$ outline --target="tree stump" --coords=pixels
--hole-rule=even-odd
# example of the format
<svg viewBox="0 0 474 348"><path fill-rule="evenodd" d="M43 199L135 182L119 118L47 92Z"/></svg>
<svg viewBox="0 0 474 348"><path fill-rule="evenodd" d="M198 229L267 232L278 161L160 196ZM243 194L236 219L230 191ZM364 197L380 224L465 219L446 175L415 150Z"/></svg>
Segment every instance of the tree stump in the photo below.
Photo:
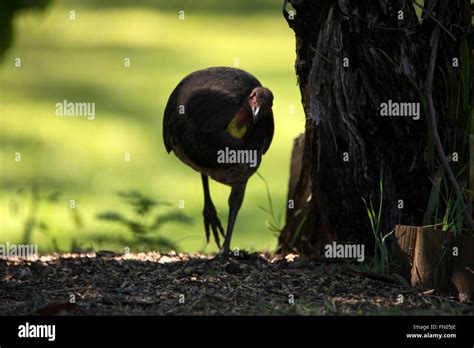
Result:
<svg viewBox="0 0 474 348"><path fill-rule="evenodd" d="M454 258L451 280L455 287L459 298L462 301L472 300L474 292L474 257L473 253L474 249L474 237L470 236L457 236L454 241L453 246L458 248L458 256Z"/></svg>
<svg viewBox="0 0 474 348"><path fill-rule="evenodd" d="M289 187L287 199L289 203L287 206L286 217L287 222L291 221L291 225L287 223L279 237L279 251L293 251L295 244L301 244L301 233L295 233L307 217L312 195L311 190L312 185L310 176L302 174L309 170L308 163L303 160L305 148L305 135L301 134L294 139L291 159L290 170Z"/></svg>
<svg viewBox="0 0 474 348"><path fill-rule="evenodd" d="M294 200L295 193L302 168L303 155L304 147L304 134L301 134L293 140L293 146L291 158L290 169L290 174L288 196L288 201ZM287 217L294 212L294 208L288 207L287 212Z"/></svg>
<svg viewBox="0 0 474 348"><path fill-rule="evenodd" d="M450 275L453 260L452 255L452 250L453 234L438 230L419 228L416 234L416 244L413 262L413 267L411 275L411 284L414 286L420 286L424 288L433 288L443 292L448 292L450 289L451 276Z"/></svg>
<svg viewBox="0 0 474 348"><path fill-rule="evenodd" d="M471 300L474 292L474 237L465 235L456 235L452 233L434 229L429 229L420 227L397 225L395 229L395 244L391 256L392 261L395 266L393 270L401 275L414 286L418 286L430 289L436 289L443 292L456 294L461 301Z"/></svg>
<svg viewBox="0 0 474 348"><path fill-rule="evenodd" d="M392 259L398 261L395 265L392 270L396 273L400 274L404 278L409 282L411 278L411 273L415 251L417 231L418 231L419 227L397 225L395 230L394 235L396 242L393 246L392 251Z"/></svg>

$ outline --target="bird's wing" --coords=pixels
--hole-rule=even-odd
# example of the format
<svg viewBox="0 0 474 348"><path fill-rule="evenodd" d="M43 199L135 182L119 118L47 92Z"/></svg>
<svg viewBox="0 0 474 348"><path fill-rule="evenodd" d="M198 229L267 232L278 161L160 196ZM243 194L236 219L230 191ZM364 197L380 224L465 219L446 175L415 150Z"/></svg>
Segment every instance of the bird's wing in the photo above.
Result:
<svg viewBox="0 0 474 348"><path fill-rule="evenodd" d="M213 87L212 89L200 89L193 92L186 102L185 107L185 113L187 118L193 123L194 127L202 133L210 133L225 129L240 109L242 102L242 95L238 95L231 93L226 93Z"/></svg>
<svg viewBox="0 0 474 348"><path fill-rule="evenodd" d="M163 136L165 145L168 152L172 149L171 132L172 124L177 122L181 124L189 122L196 131L203 133L210 133L225 129L229 123L239 110L254 87L262 86L256 78L242 70L224 67L215 67L194 72L183 79L174 90L169 99L164 113L163 126ZM184 105L184 115L179 114L178 109ZM178 116L182 118L176 120Z"/></svg>

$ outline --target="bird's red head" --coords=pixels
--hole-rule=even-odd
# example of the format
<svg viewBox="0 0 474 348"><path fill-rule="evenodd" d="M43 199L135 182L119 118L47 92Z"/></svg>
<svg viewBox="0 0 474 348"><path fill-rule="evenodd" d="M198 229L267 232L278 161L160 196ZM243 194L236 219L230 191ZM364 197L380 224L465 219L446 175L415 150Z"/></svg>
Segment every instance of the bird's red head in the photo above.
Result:
<svg viewBox="0 0 474 348"><path fill-rule="evenodd" d="M248 102L253 114L253 122L255 125L258 121L261 115L267 114L271 109L273 102L273 96L272 92L268 89L264 87L257 87L252 90L249 96Z"/></svg>

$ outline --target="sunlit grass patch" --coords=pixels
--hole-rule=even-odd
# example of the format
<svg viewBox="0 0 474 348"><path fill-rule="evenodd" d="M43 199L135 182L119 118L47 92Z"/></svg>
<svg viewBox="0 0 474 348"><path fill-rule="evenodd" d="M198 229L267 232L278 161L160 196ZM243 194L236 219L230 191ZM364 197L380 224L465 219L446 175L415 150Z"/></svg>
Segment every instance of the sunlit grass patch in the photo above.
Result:
<svg viewBox="0 0 474 348"><path fill-rule="evenodd" d="M123 249L124 245L96 242L104 232L126 237L128 232L119 226L111 226L95 218L98 212L117 207L116 191L138 190L155 199L163 199L172 203L171 209L179 209L178 202L185 201L183 212L194 218L189 227L171 223L162 233L185 251L202 250L205 246L202 218L203 199L200 176L164 150L161 129L163 110L169 95L180 79L192 71L210 66L233 66L237 61L241 68L252 73L275 94L274 110L276 127L273 144L263 161L260 171L268 181L277 208L285 206L292 139L303 130L304 120L294 69L294 36L281 15L280 4L265 0L257 11L248 1L230 2L206 1L198 6L195 2L186 1L168 2L163 1L115 2L117 6L110 6L98 0L54 2L43 14L24 12L15 22L16 40L0 69L2 96L0 139L1 189L0 210L0 242L21 239L27 216L11 214L10 206L17 190L23 188L27 191L35 182L44 192L58 190L62 194L60 202L43 202L37 215L50 225L48 233L34 231L32 239L48 250L54 249L53 242L61 249L68 250L73 243L98 248ZM237 222L233 246L249 250L270 249L276 246L276 237L265 227L266 215L257 207L266 204L265 186L256 178L252 178L249 183L244 204ZM55 116L55 103L64 101L95 103L96 119ZM229 188L212 182L211 193L222 220L226 219ZM80 226L74 224L68 202L74 198L83 221ZM14 68L13 59L21 57L22 68ZM23 197L26 215L30 204L26 193ZM178 13L183 8L186 12L185 20L179 20ZM68 14L72 10L76 10L76 19L71 21ZM15 153L21 153L21 161L15 161ZM130 59L130 67L124 67L125 58ZM208 245L207 251L217 250L214 245Z"/></svg>

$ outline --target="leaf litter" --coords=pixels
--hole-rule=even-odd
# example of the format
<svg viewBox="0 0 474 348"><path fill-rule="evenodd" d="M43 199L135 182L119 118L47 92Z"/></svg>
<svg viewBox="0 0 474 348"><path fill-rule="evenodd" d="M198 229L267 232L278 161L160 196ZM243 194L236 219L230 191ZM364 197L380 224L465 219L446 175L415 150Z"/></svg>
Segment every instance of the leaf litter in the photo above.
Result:
<svg viewBox="0 0 474 348"><path fill-rule="evenodd" d="M224 259L205 254L172 252L164 254L156 252L119 254L107 251L100 251L78 254L48 254L29 259L9 258L0 260L0 315L405 315L434 314L457 315L474 314L473 303L461 303L453 297L439 294L435 291L402 286L396 282L349 270L343 265L337 263L316 261L292 254L286 256L253 253Z"/></svg>

